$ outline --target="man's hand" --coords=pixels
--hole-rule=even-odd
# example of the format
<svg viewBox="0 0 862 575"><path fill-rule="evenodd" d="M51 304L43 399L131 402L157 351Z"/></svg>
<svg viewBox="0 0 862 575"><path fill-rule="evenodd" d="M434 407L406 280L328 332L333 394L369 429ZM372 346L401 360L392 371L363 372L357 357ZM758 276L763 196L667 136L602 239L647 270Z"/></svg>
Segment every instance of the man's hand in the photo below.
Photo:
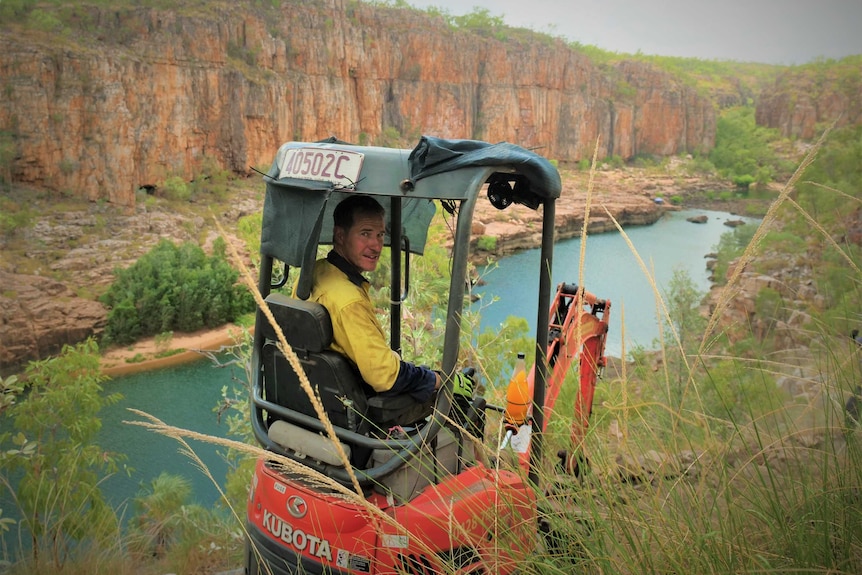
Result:
<svg viewBox="0 0 862 575"><path fill-rule="evenodd" d="M455 373L453 377L453 394L463 396L469 399L472 399L475 385L475 381L472 376L475 371L471 368L467 368L461 372Z"/></svg>

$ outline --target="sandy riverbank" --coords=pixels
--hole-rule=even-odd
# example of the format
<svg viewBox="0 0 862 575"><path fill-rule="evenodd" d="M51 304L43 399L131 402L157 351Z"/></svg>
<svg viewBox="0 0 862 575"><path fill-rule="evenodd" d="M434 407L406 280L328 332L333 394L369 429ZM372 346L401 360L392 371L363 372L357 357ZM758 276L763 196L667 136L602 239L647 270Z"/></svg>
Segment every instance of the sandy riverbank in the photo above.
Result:
<svg viewBox="0 0 862 575"><path fill-rule="evenodd" d="M141 340L129 346L113 348L103 353L101 359L101 369L104 374L113 377L188 363L202 358L201 352L218 351L224 347L234 345L242 334L242 328L232 323L216 329L205 330L184 334L174 334L170 341L157 343L154 337ZM178 351L168 355L173 349Z"/></svg>

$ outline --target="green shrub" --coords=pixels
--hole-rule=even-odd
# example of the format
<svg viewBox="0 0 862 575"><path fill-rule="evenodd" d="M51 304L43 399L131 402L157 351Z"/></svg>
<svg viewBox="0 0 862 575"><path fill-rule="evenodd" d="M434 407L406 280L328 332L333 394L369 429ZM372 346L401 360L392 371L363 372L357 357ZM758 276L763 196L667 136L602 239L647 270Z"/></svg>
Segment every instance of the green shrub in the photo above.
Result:
<svg viewBox="0 0 862 575"><path fill-rule="evenodd" d="M764 238L764 245L767 250L772 249L784 251L788 253L797 253L804 252L806 239L790 231L780 230L772 230L767 233ZM746 225L736 229L741 238L738 242L748 242L753 234L753 226Z"/></svg>
<svg viewBox="0 0 862 575"><path fill-rule="evenodd" d="M741 187L746 187L756 181L762 184L768 183L778 169L779 161L770 145L777 137L777 131L755 125L754 107L740 106L723 111L716 124L715 145L708 158L723 177L732 178Z"/></svg>
<svg viewBox="0 0 862 575"><path fill-rule="evenodd" d="M708 157L698 155L683 164L683 169L687 174L694 175L707 175L715 172L715 167Z"/></svg>
<svg viewBox="0 0 862 575"><path fill-rule="evenodd" d="M237 284L238 273L229 265L224 253L225 243L220 239L215 242L213 255L208 257L198 245L188 242L180 245L164 240L126 270L117 270L115 282L100 299L110 308L104 339L106 343L126 344L142 337L173 331L189 332L208 327L215 327L231 322L240 315L251 311L253 304L250 294Z"/></svg>
<svg viewBox="0 0 862 575"><path fill-rule="evenodd" d="M165 358L180 354L181 354L187 351L185 348L177 348L173 349L166 349L158 352L154 354L154 358Z"/></svg>
<svg viewBox="0 0 862 575"><path fill-rule="evenodd" d="M624 167L625 163L622 157L618 155L614 155L605 159L605 163L612 169L620 169Z"/></svg>
<svg viewBox="0 0 862 575"><path fill-rule="evenodd" d="M134 557L160 559L172 568L166 570L181 573L213 572L213 566L236 562L237 558L232 555L232 548L242 548L235 543L243 541L233 532L231 518L220 512L219 508L205 508L190 501L194 495L190 479L163 471L159 476L143 487L133 502L136 513L129 530L128 545Z"/></svg>
<svg viewBox="0 0 862 575"><path fill-rule="evenodd" d="M635 167L643 169L654 168L658 168L662 166L665 161L665 159L661 157L650 154L637 154L632 162Z"/></svg>
<svg viewBox="0 0 862 575"><path fill-rule="evenodd" d="M5 0L0 3L0 21L7 22L21 22L25 19L36 4L36 0Z"/></svg>
<svg viewBox="0 0 862 575"><path fill-rule="evenodd" d="M30 12L28 20L29 27L46 32L55 32L63 29L63 23L53 14L37 8Z"/></svg>
<svg viewBox="0 0 862 575"><path fill-rule="evenodd" d="M493 16L488 9L484 8L474 7L472 12L459 16L449 16L449 24L454 27L469 30L485 36L493 37L499 40L506 40L506 27L502 16Z"/></svg>
<svg viewBox="0 0 862 575"><path fill-rule="evenodd" d="M26 205L22 205L11 200L4 199L0 199L0 235L6 238L10 238L20 231L33 226L34 214Z"/></svg>
<svg viewBox="0 0 862 575"><path fill-rule="evenodd" d="M741 175L737 175L732 177L732 181L737 188L747 191L751 184L755 182L755 177L749 174L745 174Z"/></svg>
<svg viewBox="0 0 862 575"><path fill-rule="evenodd" d="M807 169L797 185L798 193L798 201L812 217L822 224L829 226L839 222L843 218L855 211L862 186L862 126L835 130L831 133L814 161ZM839 193L830 192L827 188L833 188L856 197L851 198Z"/></svg>
<svg viewBox="0 0 862 575"><path fill-rule="evenodd" d="M197 198L203 195L207 195L211 196L217 200L222 200L228 197L229 190L228 186L232 178L232 173L228 170L222 169L217 160L210 156L208 156L203 159L201 170L190 185L190 198Z"/></svg>
<svg viewBox="0 0 862 575"><path fill-rule="evenodd" d="M484 235L479 237L477 241L477 247L479 250L491 252L495 251L497 246L497 237Z"/></svg>
<svg viewBox="0 0 862 575"><path fill-rule="evenodd" d="M141 325L140 316L140 312L131 298L110 304L104 295L101 300L112 307L108 315L108 324L104 336L104 343L117 343L121 344L132 343L144 335Z"/></svg>
<svg viewBox="0 0 862 575"><path fill-rule="evenodd" d="M117 537L120 522L101 492L100 483L106 475L117 472L124 457L103 449L96 442L101 423L99 413L102 407L117 402L121 396L104 392L102 383L105 379L99 368L98 348L92 339L73 347L67 345L57 357L29 364L25 374L29 392L8 408L3 428L14 432L0 432L0 493L5 501L14 501L25 520L21 522L22 536L30 536L32 558L53 563L51 572L65 572L62 567L78 544L103 544ZM29 572L50 572L42 569Z"/></svg>
<svg viewBox="0 0 862 575"><path fill-rule="evenodd" d="M756 226L750 225L743 225L732 229L732 231L726 232L721 235L718 245L714 248L717 253L716 265L713 271L714 276L717 284L722 285L726 280L726 275L730 262L739 257L744 251L746 247L750 242L756 230Z"/></svg>
<svg viewBox="0 0 862 575"><path fill-rule="evenodd" d="M183 179L178 176L173 176L166 179L158 189L161 193L161 195L170 200L187 201L191 199L192 195L192 189Z"/></svg>
<svg viewBox="0 0 862 575"><path fill-rule="evenodd" d="M755 312L756 316L766 320L772 324L776 321L780 321L786 319L786 311L781 294L775 289L768 287L764 287L759 290L755 298Z"/></svg>

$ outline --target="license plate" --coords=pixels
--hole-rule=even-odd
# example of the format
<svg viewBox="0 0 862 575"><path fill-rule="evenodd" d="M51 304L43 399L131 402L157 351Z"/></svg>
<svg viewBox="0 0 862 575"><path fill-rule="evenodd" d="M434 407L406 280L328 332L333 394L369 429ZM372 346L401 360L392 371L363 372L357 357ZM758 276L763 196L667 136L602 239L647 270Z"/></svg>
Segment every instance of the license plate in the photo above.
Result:
<svg viewBox="0 0 862 575"><path fill-rule="evenodd" d="M364 154L351 151L315 148L291 148L286 151L280 167L279 179L286 178L292 178L331 182L345 187L355 185L358 180L363 160Z"/></svg>

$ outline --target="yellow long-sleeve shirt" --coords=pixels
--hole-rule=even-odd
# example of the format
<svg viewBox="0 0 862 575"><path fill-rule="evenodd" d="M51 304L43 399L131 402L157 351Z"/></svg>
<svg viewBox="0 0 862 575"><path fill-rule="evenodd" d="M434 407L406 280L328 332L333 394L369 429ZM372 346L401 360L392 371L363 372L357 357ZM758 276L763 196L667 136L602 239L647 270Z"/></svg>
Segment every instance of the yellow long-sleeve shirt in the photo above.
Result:
<svg viewBox="0 0 862 575"><path fill-rule="evenodd" d="M369 285L359 272L351 269L350 264L335 252L331 252L327 258L318 260L315 264L312 290L309 299L323 305L330 314L333 330L333 350L343 354L356 364L364 381L378 392L411 393L418 401L425 401L433 395L437 375L432 370L401 361L399 355L388 346L385 333L374 311L369 294Z"/></svg>

